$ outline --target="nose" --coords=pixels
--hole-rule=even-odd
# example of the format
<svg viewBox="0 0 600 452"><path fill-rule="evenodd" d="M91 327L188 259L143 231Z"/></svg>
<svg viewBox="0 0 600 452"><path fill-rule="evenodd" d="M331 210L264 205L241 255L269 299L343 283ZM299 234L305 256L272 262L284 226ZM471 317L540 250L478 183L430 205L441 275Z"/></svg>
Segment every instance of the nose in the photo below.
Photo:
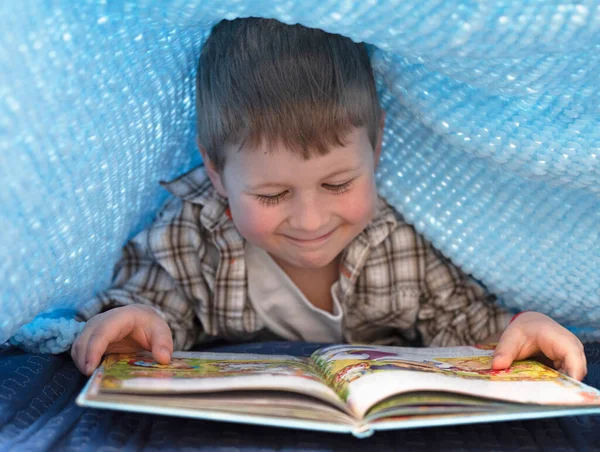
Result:
<svg viewBox="0 0 600 452"><path fill-rule="evenodd" d="M290 214L289 221L290 226L296 230L309 233L328 232L323 230L329 222L329 210L325 202L318 199L318 196L312 195L299 196L294 200L292 210Z"/></svg>

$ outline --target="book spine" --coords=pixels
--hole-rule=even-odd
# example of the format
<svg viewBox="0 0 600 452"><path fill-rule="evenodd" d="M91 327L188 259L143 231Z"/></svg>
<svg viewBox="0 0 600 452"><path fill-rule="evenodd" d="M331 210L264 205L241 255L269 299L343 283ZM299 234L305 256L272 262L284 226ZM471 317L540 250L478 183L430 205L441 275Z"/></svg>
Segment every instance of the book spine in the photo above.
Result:
<svg viewBox="0 0 600 452"><path fill-rule="evenodd" d="M360 439L367 438L373 435L374 434L374 430L367 425L360 425L353 429L352 431L352 435Z"/></svg>

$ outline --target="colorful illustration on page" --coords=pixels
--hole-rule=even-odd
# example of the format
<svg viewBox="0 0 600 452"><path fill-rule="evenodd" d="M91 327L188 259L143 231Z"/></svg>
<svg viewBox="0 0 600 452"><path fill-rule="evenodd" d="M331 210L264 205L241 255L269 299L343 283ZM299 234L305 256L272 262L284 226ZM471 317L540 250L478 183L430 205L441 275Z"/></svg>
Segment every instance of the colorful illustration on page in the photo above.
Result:
<svg viewBox="0 0 600 452"><path fill-rule="evenodd" d="M508 369L492 370L491 368L493 357L489 356L477 356L475 357L439 358L435 358L435 361L448 364L450 366L443 370L454 375L471 379L476 379L494 381L546 381L561 380L565 378L558 372L536 361L530 360L516 361Z"/></svg>
<svg viewBox="0 0 600 452"><path fill-rule="evenodd" d="M366 375L378 372L389 371L415 371L435 373L440 373L454 378L494 381L552 381L565 386L574 386L573 382L558 372L536 361L528 360L515 362L510 368L501 370L491 370L493 356L489 355L461 357L435 357L406 359L406 353L402 356L391 350L383 350L368 346L341 346L330 348L316 358L319 365L328 377L330 383L343 398L348 392L347 386L354 381ZM489 347L490 353L494 347Z"/></svg>
<svg viewBox="0 0 600 452"><path fill-rule="evenodd" d="M202 358L173 358L169 364L160 364L154 361L151 356L131 354L116 354L106 356L104 363L104 376L102 383L102 389L119 389L122 381L137 378L180 379L199 379L236 377L252 375L293 376L319 381L320 379L314 372L309 365L299 360L291 360L287 361L279 359L263 360L225 359L221 360Z"/></svg>

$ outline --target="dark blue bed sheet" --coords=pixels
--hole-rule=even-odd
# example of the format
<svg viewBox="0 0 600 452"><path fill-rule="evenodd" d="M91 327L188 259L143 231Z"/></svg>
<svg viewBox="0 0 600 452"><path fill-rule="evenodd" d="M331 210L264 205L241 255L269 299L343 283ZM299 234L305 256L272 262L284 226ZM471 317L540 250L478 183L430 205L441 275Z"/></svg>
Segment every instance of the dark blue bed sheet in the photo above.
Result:
<svg viewBox="0 0 600 452"><path fill-rule="evenodd" d="M245 425L94 409L84 409L75 405L74 401L86 380L77 370L68 355L44 355L30 354L5 346L0 346L0 450L31 451L45 450L60 451L182 450L219 451L279 451L422 450L509 450L530 451L541 450L564 451L600 450L600 416L587 416L442 427L376 432L371 438L357 439L348 435ZM317 344L271 342L217 347L210 350L308 355L316 348ZM587 344L588 372L586 383L600 388L600 344Z"/></svg>

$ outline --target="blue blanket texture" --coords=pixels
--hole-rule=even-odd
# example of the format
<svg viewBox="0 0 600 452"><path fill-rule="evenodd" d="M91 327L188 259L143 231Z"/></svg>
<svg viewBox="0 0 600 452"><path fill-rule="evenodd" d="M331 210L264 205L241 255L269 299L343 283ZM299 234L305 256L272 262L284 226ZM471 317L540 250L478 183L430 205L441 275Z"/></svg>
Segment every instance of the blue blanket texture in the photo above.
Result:
<svg viewBox="0 0 600 452"><path fill-rule="evenodd" d="M109 285L113 266L125 241L148 224L167 195L157 183L176 176L201 161L194 147L194 78L199 49L211 26L224 17L261 16L326 29L372 45L372 58L387 123L378 181L382 194L441 251L483 283L511 310L533 309L547 313L586 339L600 339L600 6L594 1L531 0L526 2L417 0L344 2L329 0L288 1L178 0L98 1L88 0L0 1L0 177L3 187L0 191L0 343L9 339L29 350L59 352L67 348L81 327L67 312Z"/></svg>

